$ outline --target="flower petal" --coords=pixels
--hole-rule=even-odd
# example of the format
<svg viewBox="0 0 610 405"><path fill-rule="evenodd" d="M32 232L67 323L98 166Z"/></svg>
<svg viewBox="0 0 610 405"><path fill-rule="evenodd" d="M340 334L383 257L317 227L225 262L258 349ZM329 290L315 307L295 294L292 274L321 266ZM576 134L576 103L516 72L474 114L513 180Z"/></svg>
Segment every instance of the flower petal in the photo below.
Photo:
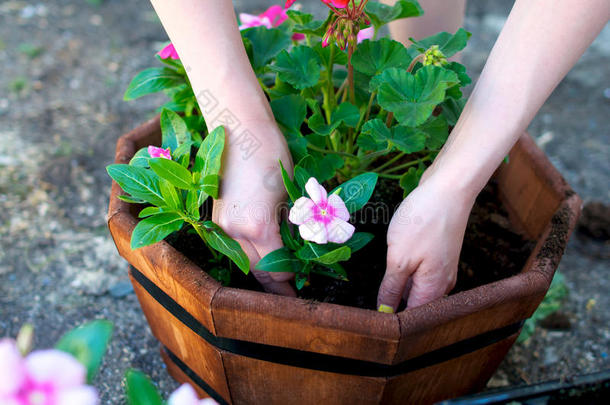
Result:
<svg viewBox="0 0 610 405"><path fill-rule="evenodd" d="M344 221L348 221L350 219L350 215L343 200L336 194L331 194L328 198L328 203L333 209L333 215Z"/></svg>
<svg viewBox="0 0 610 405"><path fill-rule="evenodd" d="M262 18L267 17L274 27L276 27L280 25L288 18L285 11L280 5L274 5L270 7L258 17Z"/></svg>
<svg viewBox="0 0 610 405"><path fill-rule="evenodd" d="M328 242L328 238L327 231L326 227L320 222L316 221L312 219L299 226L299 232L301 236L304 240L311 241L320 244L324 244Z"/></svg>
<svg viewBox="0 0 610 405"><path fill-rule="evenodd" d="M1 339L0 344L0 400L5 396L9 396L17 392L25 380L26 375L24 361L14 341L10 339Z"/></svg>
<svg viewBox="0 0 610 405"><path fill-rule="evenodd" d="M367 28L366 28L359 31L357 35L357 43L359 43L367 39L372 39L374 36L374 27L372 26Z"/></svg>
<svg viewBox="0 0 610 405"><path fill-rule="evenodd" d="M171 394L168 400L168 405L199 405L199 400L195 391L193 387L189 384L185 383L176 390Z"/></svg>
<svg viewBox="0 0 610 405"><path fill-rule="evenodd" d="M301 197L295 201L294 206L290 210L288 219L292 223L296 225L300 225L304 223L312 218L314 214L313 209L315 205L313 201L306 197Z"/></svg>
<svg viewBox="0 0 610 405"><path fill-rule="evenodd" d="M328 241L335 243L343 243L350 239L355 231L355 227L349 223L339 218L335 217L326 227L328 235Z"/></svg>
<svg viewBox="0 0 610 405"><path fill-rule="evenodd" d="M83 405L95 405L99 404L99 400L97 390L93 387L85 385L81 386L60 390L56 395L56 405L72 405L76 404Z"/></svg>
<svg viewBox="0 0 610 405"><path fill-rule="evenodd" d="M244 13L240 13L239 15L239 19L242 25L249 27L260 25L260 19L258 16L250 14Z"/></svg>
<svg viewBox="0 0 610 405"><path fill-rule="evenodd" d="M306 182L305 188L308 194L315 204L319 205L321 203L326 201L327 197L327 193L325 189L318 182L313 176Z"/></svg>
<svg viewBox="0 0 610 405"><path fill-rule="evenodd" d="M27 372L30 378L39 383L50 383L57 388L61 388L76 387L85 383L86 377L86 371L85 367L69 354L58 350L51 349L49 350L43 350L35 351L28 355L25 360Z"/></svg>

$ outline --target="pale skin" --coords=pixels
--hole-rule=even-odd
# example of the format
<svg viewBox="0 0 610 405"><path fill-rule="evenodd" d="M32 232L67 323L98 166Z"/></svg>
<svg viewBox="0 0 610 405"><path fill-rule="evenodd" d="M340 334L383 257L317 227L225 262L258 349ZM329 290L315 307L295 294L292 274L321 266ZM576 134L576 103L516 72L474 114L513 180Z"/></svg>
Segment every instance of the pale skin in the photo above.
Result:
<svg viewBox="0 0 610 405"><path fill-rule="evenodd" d="M388 232L387 270L379 290L378 306L386 312L395 311L403 297L409 307L422 305L447 293L455 284L458 260L467 220L475 198L550 94L601 30L610 17L610 2L606 0L517 0L462 114L448 141L417 187L403 202L391 221ZM211 113L203 107L205 120L211 123L221 109L228 108L241 123L241 127L228 132L228 144L224 156L221 195L214 207L213 218L228 234L237 239L250 258L252 266L267 253L281 247L277 220L272 209L287 198L278 180L278 158L290 169L292 164L285 140L276 125L272 113L247 59L239 33L232 4L229 0L151 0L184 65L190 68L189 77L196 95L205 89L217 99L218 107ZM454 32L462 23L464 1L419 0L427 15L418 22L396 22L391 29L396 38L421 37L443 30ZM267 273L255 271L255 275L267 291L288 295L295 295L289 284L290 273ZM231 146L231 141L245 127L264 145L246 160L240 148ZM443 11L450 14L428 33L426 19L437 20Z"/></svg>

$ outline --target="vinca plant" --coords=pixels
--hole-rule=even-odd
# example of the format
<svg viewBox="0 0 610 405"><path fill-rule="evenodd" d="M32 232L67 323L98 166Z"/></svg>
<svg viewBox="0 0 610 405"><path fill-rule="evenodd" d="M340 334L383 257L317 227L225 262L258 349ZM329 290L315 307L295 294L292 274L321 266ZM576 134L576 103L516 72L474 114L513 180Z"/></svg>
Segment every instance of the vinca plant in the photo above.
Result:
<svg viewBox="0 0 610 405"><path fill-rule="evenodd" d="M294 271L298 289L305 285L311 272L347 280L347 274L340 264L372 240L372 235L355 231L349 223L350 215L361 208L371 197L379 178L393 187L401 187L404 197L417 186L423 173L439 152L461 112L464 102L461 88L470 83L465 66L448 60L465 47L470 34L461 28L455 33L442 32L427 38L412 39L409 47L388 38L377 38L383 27L394 20L419 16L424 13L416 0L399 0L392 6L369 0L321 0L329 9L328 16L321 21L295 7L295 0L288 0L284 6L276 5L259 15L240 14L240 26L245 50L261 87L268 99L278 125L287 140L294 164L293 174L281 169L291 208L287 219L281 223L281 234L285 247L269 254L256 265L258 269L269 271ZM242 250L216 225L199 217L199 208L207 197L217 198L220 158L225 133L219 128L209 132L184 67L173 45L169 44L156 55L163 66L146 69L133 78L125 94L127 101L162 90L170 100L161 107L161 122L164 139L162 147L167 156L153 157L148 150L140 150L130 165L111 166L108 173L131 195L126 200L153 204L140 213L143 218L132 237L133 248L156 242L188 223L214 252L212 263L220 264L217 253L228 256L237 267L246 272L249 264ZM145 179L144 185L157 187L154 192L142 190L132 182L136 178ZM189 151L197 149L193 165L189 164Z"/></svg>

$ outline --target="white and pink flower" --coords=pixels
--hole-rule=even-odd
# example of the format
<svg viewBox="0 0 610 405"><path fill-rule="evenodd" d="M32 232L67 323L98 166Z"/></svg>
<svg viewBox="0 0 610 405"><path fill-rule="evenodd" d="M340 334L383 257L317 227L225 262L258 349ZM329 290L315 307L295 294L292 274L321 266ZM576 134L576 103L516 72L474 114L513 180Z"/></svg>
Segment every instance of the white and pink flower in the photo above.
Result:
<svg viewBox="0 0 610 405"><path fill-rule="evenodd" d="M86 368L69 354L54 349L34 351L26 357L22 357L15 342L9 339L2 339L0 343L0 404L7 405L67 405L71 404L88 405L95 405L99 403L97 392L93 387L86 385Z"/></svg>
<svg viewBox="0 0 610 405"><path fill-rule="evenodd" d="M171 152L169 148L164 149L159 147L157 147L150 145L147 150L151 158L163 158L171 160L172 159L171 154Z"/></svg>
<svg viewBox="0 0 610 405"><path fill-rule="evenodd" d="M299 233L303 239L320 244L324 244L329 242L338 243L343 243L351 238L355 230L354 226L347 222L350 217L350 215L343 200L336 194L331 194L329 197L324 187L320 185L316 179L312 177L306 183L305 188L310 198L302 197L296 200L289 213L289 221L294 224L299 226Z"/></svg>
<svg viewBox="0 0 610 405"><path fill-rule="evenodd" d="M217 402L210 398L202 399L200 400L191 385L187 384L184 384L181 386L171 394L168 400L168 405L217 405Z"/></svg>

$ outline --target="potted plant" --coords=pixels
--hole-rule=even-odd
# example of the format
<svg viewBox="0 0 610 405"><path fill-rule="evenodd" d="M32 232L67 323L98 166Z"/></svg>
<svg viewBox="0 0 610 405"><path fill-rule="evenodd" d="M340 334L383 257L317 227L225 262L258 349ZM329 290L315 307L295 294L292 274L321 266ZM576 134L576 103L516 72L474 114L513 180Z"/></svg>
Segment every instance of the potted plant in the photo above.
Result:
<svg viewBox="0 0 610 405"><path fill-rule="evenodd" d="M324 301L341 302L331 291L360 284L374 294L378 286L362 274L380 278L383 270L383 229L361 213L381 200L395 204L417 186L420 176L441 148L464 105L460 88L469 83L464 66L446 59L465 47L469 35L464 29L414 41L409 48L386 38L374 39L379 29L390 21L422 14L417 1L401 0L391 7L374 2L330 2L331 12L323 22L304 12L276 8L257 18L264 25L246 28L241 32L250 61L290 147L295 166L292 174L281 168L290 211L281 228L285 247L264 257L256 267L268 271L292 271L302 298L278 296L247 288L248 259L238 244L209 219L206 207L221 185L221 158L225 140L223 127L207 128L183 67L170 44L158 56L164 67L146 69L135 77L125 95L126 100L163 90L170 98L157 117L119 139L115 164L107 169L114 180L107 221L119 253L130 262L130 278L152 330L163 346L162 353L171 374L179 380L191 382L221 403L311 403L428 403L482 389L518 335L523 321L533 313L545 294L579 213L580 200L525 133L493 178L489 217L502 216L502 232L509 232L524 257L491 264L498 269L479 268L478 282L425 305L390 315L371 310L365 297L349 306ZM328 221L311 221L311 209L323 209ZM197 257L184 254L194 237L198 242ZM490 250L508 242L493 233ZM511 268L492 280L479 276Z"/></svg>

